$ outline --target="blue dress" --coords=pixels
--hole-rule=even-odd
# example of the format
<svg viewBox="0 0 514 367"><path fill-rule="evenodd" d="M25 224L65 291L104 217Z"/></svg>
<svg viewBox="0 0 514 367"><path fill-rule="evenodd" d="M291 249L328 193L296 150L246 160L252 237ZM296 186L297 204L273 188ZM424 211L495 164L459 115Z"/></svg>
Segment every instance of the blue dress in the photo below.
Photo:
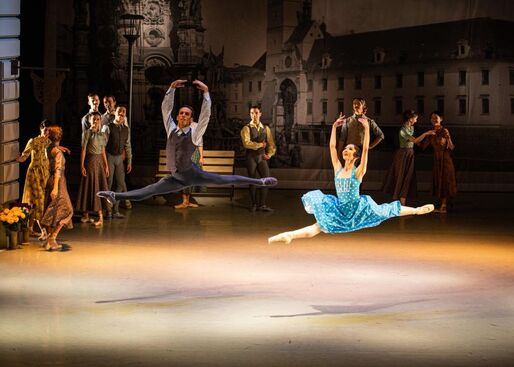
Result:
<svg viewBox="0 0 514 367"><path fill-rule="evenodd" d="M334 177L337 196L323 194L320 190L311 191L303 195L302 200L305 209L309 214L313 214L322 231L326 233L341 233L355 231L364 228L376 226L385 220L398 216L400 212L401 206L399 201L379 205L372 198L367 195L359 195L359 190L360 182L355 176L355 166L352 172L351 177L347 178L338 177L343 168L339 168Z"/></svg>

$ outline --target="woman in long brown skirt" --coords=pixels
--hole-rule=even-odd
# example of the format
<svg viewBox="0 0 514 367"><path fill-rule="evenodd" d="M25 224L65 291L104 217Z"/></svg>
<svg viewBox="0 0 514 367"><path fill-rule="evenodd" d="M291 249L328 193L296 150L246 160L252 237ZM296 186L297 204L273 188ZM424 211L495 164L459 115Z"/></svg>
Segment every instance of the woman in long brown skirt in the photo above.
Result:
<svg viewBox="0 0 514 367"><path fill-rule="evenodd" d="M41 221L41 223L46 229L48 233L47 243L45 247L48 251L61 250L61 246L57 243L56 239L62 228L73 228L72 222L73 208L67 189L65 174L65 158L59 146L62 138L62 129L57 126L47 127L48 131L48 137L52 143L48 149L48 154L50 165L50 177L47 186L47 203L45 212Z"/></svg>
<svg viewBox="0 0 514 367"><path fill-rule="evenodd" d="M99 191L103 191L108 190L107 178L109 175L109 171L105 148L107 141L107 133L101 129L101 115L98 113L92 113L89 118L91 127L83 132L82 140L81 161L81 179L76 206L77 210L82 211L83 215L81 219L82 224L90 222L96 227L101 227L103 224L102 200L95 194ZM98 212L98 220L94 221L89 218L89 212Z"/></svg>
<svg viewBox="0 0 514 367"><path fill-rule="evenodd" d="M414 162L414 144L419 144L425 137L436 134L433 130L424 133L415 139L414 134L414 124L417 122L418 116L416 112L412 110L406 110L403 114L403 125L399 132L399 149L394 153L393 162L385 178L382 189L386 192L391 194L394 200L400 200L401 205L406 205L406 201L407 197L411 197L416 195L417 186Z"/></svg>
<svg viewBox="0 0 514 367"><path fill-rule="evenodd" d="M440 112L434 111L431 115L431 121L434 127L435 135L423 141L422 147L425 148L431 144L434 153L433 168L432 194L440 199L440 207L434 212L446 213L448 199L455 196L457 192L456 177L451 151L455 148L448 130L442 126L443 117Z"/></svg>

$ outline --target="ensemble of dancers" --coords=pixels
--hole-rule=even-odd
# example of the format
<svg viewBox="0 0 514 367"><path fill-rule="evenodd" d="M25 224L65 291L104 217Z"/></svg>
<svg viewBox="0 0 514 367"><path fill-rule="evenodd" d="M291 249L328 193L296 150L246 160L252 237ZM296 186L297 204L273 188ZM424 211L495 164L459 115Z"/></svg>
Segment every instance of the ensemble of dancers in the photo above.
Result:
<svg viewBox="0 0 514 367"><path fill-rule="evenodd" d="M118 209L120 201L130 208L130 201L140 201L154 196L175 192L182 192L182 203L174 207L182 209L198 206L190 201L191 187L219 185L250 185L250 211L273 212L266 204L267 189L277 184L277 179L269 176L268 160L274 155L276 148L271 130L260 121L261 113L259 106L250 107L251 121L241 130L241 139L246 152L246 161L249 177L234 175L220 175L206 172L201 169L204 134L207 128L211 112L211 102L208 86L197 79L191 83L202 92L203 98L198 121L194 121L194 108L186 105L179 108L177 115L173 117L175 91L186 86L187 80L174 80L164 96L161 109L167 139L166 148L167 167L171 174L155 183L139 189L127 191L124 175L132 170L132 155L130 141L130 131L126 118L126 108L117 106L114 96L106 96L103 100L106 111L102 116L98 110L100 100L97 94L88 95L89 112L82 118L81 180L75 209L83 213L80 221L100 228L104 222L103 211L110 218L123 218ZM316 222L310 226L269 237L268 242L290 242L294 239L312 237L320 233L344 233L375 226L387 219L398 216L427 214L434 210L434 205L429 204L414 208L406 206L406 201L416 193L413 145L418 144L423 148L432 146L434 153L432 193L440 199L439 212L446 213L449 198L456 194L455 172L450 152L454 146L448 130L442 126L443 117L438 111L431 114L432 129L415 138L414 127L418 117L413 110L405 111L399 135L400 147L395 153L391 167L384 181L383 190L392 194L394 202L379 205L371 197L358 193L367 169L369 151L385 137L377 124L366 115L366 102L359 97L352 101L353 115L347 118L341 113L332 126L329 147L337 196L324 194L319 190L311 191L302 196L302 202L307 213L314 215ZM39 136L30 140L18 159L21 163L31 155L31 163L27 171L23 197L23 202L36 205L29 225L31 233L46 241L45 248L52 251L62 249L56 238L62 228L72 228L73 207L66 188L64 152L70 152L60 145L63 130L59 127L42 125ZM90 219L90 213L97 213L97 219ZM36 233L35 222L41 229L41 233ZM340 127L339 144L337 136Z"/></svg>

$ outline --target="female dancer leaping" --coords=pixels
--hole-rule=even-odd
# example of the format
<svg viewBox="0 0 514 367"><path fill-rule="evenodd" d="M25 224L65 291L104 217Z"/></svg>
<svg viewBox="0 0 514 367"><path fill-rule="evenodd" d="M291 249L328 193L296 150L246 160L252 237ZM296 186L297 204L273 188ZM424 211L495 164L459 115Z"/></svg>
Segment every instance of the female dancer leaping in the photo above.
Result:
<svg viewBox="0 0 514 367"><path fill-rule="evenodd" d="M402 206L399 201L379 205L370 197L366 195L359 195L359 187L366 172L370 137L370 132L368 119L364 117L358 119L364 128L364 138L360 165L356 168L355 163L359 156L359 148L352 144L347 145L344 149L342 155L344 162L344 167L337 156L336 143L337 128L345 122L345 117L341 113L339 117L334 123L332 127L330 142L330 151L335 177L335 185L338 197L323 194L320 190L310 191L303 196L302 200L306 211L317 219L315 224L296 230L282 233L269 238L268 243L280 242L290 243L293 239L313 237L322 231L326 233L341 233L354 231L364 228L376 226L385 220L397 216L426 214L434 210L434 206L430 204L415 208Z"/></svg>

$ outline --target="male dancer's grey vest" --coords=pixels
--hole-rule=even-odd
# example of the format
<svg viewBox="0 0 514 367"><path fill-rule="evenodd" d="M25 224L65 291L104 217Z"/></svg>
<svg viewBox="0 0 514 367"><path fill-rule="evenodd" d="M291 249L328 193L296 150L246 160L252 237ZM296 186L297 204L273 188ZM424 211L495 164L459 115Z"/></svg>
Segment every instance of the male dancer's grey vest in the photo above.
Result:
<svg viewBox="0 0 514 367"><path fill-rule="evenodd" d="M250 133L250 140L253 142L261 143L265 141L266 141L267 136L266 131L267 131L266 127L265 127L259 131L258 131L256 127L249 125L248 125ZM257 156L264 155L265 153L265 149L266 148L262 147L256 150L252 149L246 149L247 155L253 156Z"/></svg>
<svg viewBox="0 0 514 367"><path fill-rule="evenodd" d="M167 169L171 171L171 173L180 172L187 170L192 167L192 162L191 158L196 148L192 141L191 129L189 129L188 133L179 135L175 132L171 132L171 137L167 139L166 151L167 165Z"/></svg>

